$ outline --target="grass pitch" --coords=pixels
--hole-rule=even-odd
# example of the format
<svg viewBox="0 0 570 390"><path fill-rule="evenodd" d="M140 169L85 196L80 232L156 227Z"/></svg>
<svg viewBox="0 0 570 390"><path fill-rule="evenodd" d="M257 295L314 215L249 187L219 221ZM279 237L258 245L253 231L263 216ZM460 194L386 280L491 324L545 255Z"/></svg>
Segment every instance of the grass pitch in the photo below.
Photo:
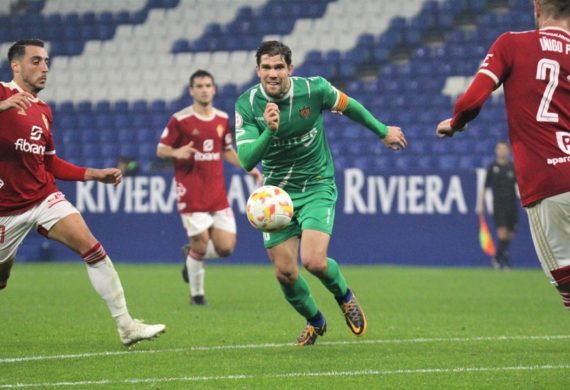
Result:
<svg viewBox="0 0 570 390"><path fill-rule="evenodd" d="M165 322L168 332L155 341L138 344L133 350L127 350L120 344L116 330L104 304L91 288L83 264L16 264L7 289L0 292L0 314L2 333L0 345L0 388L148 389L225 388L301 389L306 388L356 389L385 388L422 389L459 388L511 388L568 389L570 385L570 315L564 310L559 297L540 270L517 270L507 273L484 269L455 269L346 266L342 269L366 311L369 322L368 333L359 339L350 333L335 302L316 278L306 277L329 325L328 333L312 347L300 348L292 345L305 323L286 303L269 266L208 265L206 280L208 307L191 307L188 303L188 286L181 281L178 265L117 265L132 315L150 322Z"/></svg>

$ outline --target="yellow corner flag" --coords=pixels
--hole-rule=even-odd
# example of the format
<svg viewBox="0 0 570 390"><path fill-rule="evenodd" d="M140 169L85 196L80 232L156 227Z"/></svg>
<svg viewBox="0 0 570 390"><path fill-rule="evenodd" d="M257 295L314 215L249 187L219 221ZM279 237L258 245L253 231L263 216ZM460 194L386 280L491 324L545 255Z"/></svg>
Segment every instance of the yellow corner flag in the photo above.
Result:
<svg viewBox="0 0 570 390"><path fill-rule="evenodd" d="M494 257L496 253L495 245L492 237L489 230L485 217L481 214L479 217L479 223L480 227L479 234L479 239L481 247L484 253L491 257Z"/></svg>

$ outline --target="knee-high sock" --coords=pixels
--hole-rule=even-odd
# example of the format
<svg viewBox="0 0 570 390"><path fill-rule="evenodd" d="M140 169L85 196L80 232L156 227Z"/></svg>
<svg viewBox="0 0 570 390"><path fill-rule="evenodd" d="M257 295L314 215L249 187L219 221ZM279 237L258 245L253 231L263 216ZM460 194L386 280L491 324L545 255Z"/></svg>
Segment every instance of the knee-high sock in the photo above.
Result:
<svg viewBox="0 0 570 390"><path fill-rule="evenodd" d="M105 256L103 260L93 264L87 264L87 272L92 285L99 295L105 302L116 322L118 327L123 328L128 326L132 323L132 319L129 315L122 285L118 275L109 257Z"/></svg>
<svg viewBox="0 0 570 390"><path fill-rule="evenodd" d="M292 284L279 283L286 299L296 311L308 320L315 317L318 313L318 309L315 301L304 278L300 274L297 280Z"/></svg>
<svg viewBox="0 0 570 390"><path fill-rule="evenodd" d="M190 289L191 296L204 295L205 292L204 287L205 274L204 263L203 259L205 254L200 254L192 250L191 249L186 259Z"/></svg>
<svg viewBox="0 0 570 390"><path fill-rule="evenodd" d="M327 271L321 274L316 275L323 284L337 299L341 299L346 296L348 289L347 283L342 273L338 264L335 260L331 258L327 258Z"/></svg>

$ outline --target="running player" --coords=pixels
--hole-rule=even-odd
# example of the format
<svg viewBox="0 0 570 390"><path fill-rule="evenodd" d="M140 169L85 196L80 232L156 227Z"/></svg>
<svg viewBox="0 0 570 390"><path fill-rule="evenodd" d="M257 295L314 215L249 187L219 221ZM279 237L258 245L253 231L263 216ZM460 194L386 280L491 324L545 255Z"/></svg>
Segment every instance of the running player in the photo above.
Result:
<svg viewBox="0 0 570 390"><path fill-rule="evenodd" d="M205 273L204 259L209 259L228 256L233 252L236 242L236 226L233 212L228 202L224 179L223 159L235 166L240 167L237 155L232 146L232 136L229 130L228 114L213 107L213 101L216 91L214 78L208 71L199 70L190 75L189 94L193 99L193 103L172 116L163 132L156 152L159 158L173 160L178 197L178 208L191 246L185 251L186 264L183 270L183 278L190 283L190 303L194 305L206 305L204 286ZM253 167L249 171L259 185L263 177L257 168Z"/></svg>
<svg viewBox="0 0 570 390"><path fill-rule="evenodd" d="M477 214L482 215L484 212L484 201L486 190L491 189L493 196L493 217L497 235L499 241L496 256L490 259L493 267L497 269L502 268L506 270L511 270L512 266L508 249L517 229L518 223L517 186L514 165L509 158L510 151L507 141L499 141L495 146L496 160L488 166L484 186L479 196L479 203L477 209Z"/></svg>
<svg viewBox="0 0 570 390"><path fill-rule="evenodd" d="M106 303L117 325L121 342L127 347L141 340L154 338L165 330L164 324L146 325L130 316L119 277L102 246L92 234L79 212L69 203L58 189L54 179L79 181L94 180L117 185L121 180L122 176L119 170L114 168L100 169L77 167L57 157L52 132L52 113L50 107L36 96L46 85L49 59L42 40L19 40L9 48L8 57L13 74L13 82L0 84L0 289L6 288L18 247L33 227L46 237L59 241L81 256L86 263L88 276L96 291Z"/></svg>
<svg viewBox="0 0 570 390"><path fill-rule="evenodd" d="M504 88L510 138L522 204L527 209L533 240L538 257L546 274L559 291L566 307L570 309L570 106L570 2L566 0L533 0L537 29L532 31L503 33L493 44L468 90L457 102L453 118L442 121L436 129L438 137L450 137L456 132L464 129L468 122L475 118L494 89L503 84Z"/></svg>
<svg viewBox="0 0 570 390"><path fill-rule="evenodd" d="M265 41L256 52L257 72L260 82L240 96L236 104L236 138L239 158L244 169L250 169L261 161L266 183L284 188L292 198L295 209L293 220L284 230L276 233L263 233L264 243L275 269L276 276L287 301L308 321L297 342L301 346L314 344L317 338L325 333L327 327L325 318L319 310L304 278L299 273L297 261L299 249L302 264L311 274L315 275L334 296L338 303L352 332L358 336L364 335L367 328L366 318L354 294L349 287L336 261L326 255L333 226L337 193L334 177L334 168L330 151L324 132L322 110L339 112L370 129L391 149L400 149L406 147L406 140L400 128L386 126L373 117L361 104L336 89L322 77L299 78L291 76L293 70L291 49L279 41Z"/></svg>

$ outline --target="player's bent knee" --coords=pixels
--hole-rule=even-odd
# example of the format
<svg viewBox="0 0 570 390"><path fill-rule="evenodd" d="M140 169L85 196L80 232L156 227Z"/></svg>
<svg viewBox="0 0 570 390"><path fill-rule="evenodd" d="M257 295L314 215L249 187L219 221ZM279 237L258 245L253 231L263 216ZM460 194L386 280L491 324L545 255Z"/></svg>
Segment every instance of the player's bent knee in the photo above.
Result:
<svg viewBox="0 0 570 390"><path fill-rule="evenodd" d="M216 248L216 252L219 256L224 258L230 256L233 252L234 248L232 247L230 248Z"/></svg>
<svg viewBox="0 0 570 390"><path fill-rule="evenodd" d="M296 272L286 272L276 271L276 277L279 283L282 284L293 284L298 278L298 273Z"/></svg>
<svg viewBox="0 0 570 390"><path fill-rule="evenodd" d="M106 252L102 245L98 241L95 245L86 252L80 255L84 262L89 265L92 265L104 260L107 256Z"/></svg>
<svg viewBox="0 0 570 390"><path fill-rule="evenodd" d="M303 265L307 271L311 273L312 274L319 274L323 273L327 271L327 266L326 257L324 260L320 258L313 258L311 259L303 260Z"/></svg>

